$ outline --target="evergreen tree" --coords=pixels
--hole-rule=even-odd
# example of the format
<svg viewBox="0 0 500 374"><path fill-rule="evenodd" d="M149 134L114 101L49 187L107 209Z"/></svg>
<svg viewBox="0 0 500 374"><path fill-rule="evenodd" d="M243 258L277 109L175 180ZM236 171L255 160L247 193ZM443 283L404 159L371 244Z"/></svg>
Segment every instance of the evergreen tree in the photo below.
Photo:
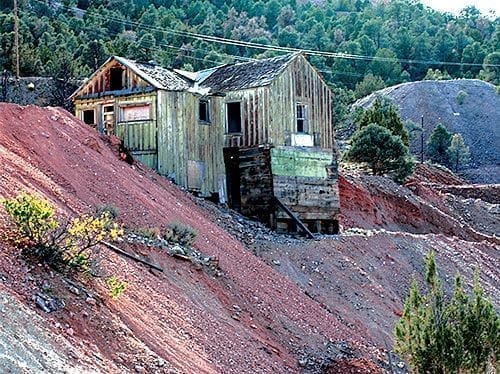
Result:
<svg viewBox="0 0 500 374"><path fill-rule="evenodd" d="M500 85L500 53L498 50L487 55L484 60L483 65L483 69L484 69L481 73L482 78L496 85Z"/></svg>
<svg viewBox="0 0 500 374"><path fill-rule="evenodd" d="M365 163L369 166L374 175L382 175L391 173L395 180L399 182L404 180L412 171L414 167L414 162L408 150L399 137L392 134L387 128L374 124L370 124L356 131L351 141L351 146L346 155L349 161Z"/></svg>
<svg viewBox="0 0 500 374"><path fill-rule="evenodd" d="M365 110L358 121L358 128L361 128L373 123L386 128L394 135L400 137L404 145L408 146L409 140L408 133L404 126L403 122L399 116L397 107L388 99L384 97L377 97L371 107Z"/></svg>
<svg viewBox="0 0 500 374"><path fill-rule="evenodd" d="M462 167L467 166L470 160L470 154L469 147L465 143L463 138L461 134L454 134L451 139L450 145L447 150L447 153L450 165L456 173Z"/></svg>
<svg viewBox="0 0 500 374"><path fill-rule="evenodd" d="M378 76L374 76L373 74L369 73L364 77L363 81L356 84L355 91L355 95L357 99L364 97L372 93L385 87L385 83L384 83L383 79Z"/></svg>
<svg viewBox="0 0 500 374"><path fill-rule="evenodd" d="M417 373L433 373L484 372L489 361L499 354L499 348L500 340L499 336L500 318L490 301L484 297L483 290L480 285L477 270L474 279L474 287L471 295L466 295L463 290L461 276L456 277L454 291L450 301L446 302L437 270L434 253L430 252L426 258L426 281L428 293L424 295L420 294L416 280L412 282L409 296L406 300L403 313L394 330L395 351L402 355Z"/></svg>
<svg viewBox="0 0 500 374"><path fill-rule="evenodd" d="M431 134L427 143L427 154L430 160L434 162L445 166L449 166L449 161L448 150L449 146L450 148L452 135L442 124L438 124Z"/></svg>

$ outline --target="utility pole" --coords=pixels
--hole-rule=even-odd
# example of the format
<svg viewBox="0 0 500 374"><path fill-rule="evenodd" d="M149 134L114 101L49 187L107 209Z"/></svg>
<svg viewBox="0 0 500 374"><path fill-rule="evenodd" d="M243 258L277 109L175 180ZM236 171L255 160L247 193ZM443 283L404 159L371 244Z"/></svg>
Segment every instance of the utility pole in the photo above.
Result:
<svg viewBox="0 0 500 374"><path fill-rule="evenodd" d="M19 20L18 13L17 0L13 0L14 16L14 37L15 59L15 70L16 78L19 78L20 74L19 67Z"/></svg>
<svg viewBox="0 0 500 374"><path fill-rule="evenodd" d="M423 165L424 161L424 117L422 114L421 119L421 162Z"/></svg>

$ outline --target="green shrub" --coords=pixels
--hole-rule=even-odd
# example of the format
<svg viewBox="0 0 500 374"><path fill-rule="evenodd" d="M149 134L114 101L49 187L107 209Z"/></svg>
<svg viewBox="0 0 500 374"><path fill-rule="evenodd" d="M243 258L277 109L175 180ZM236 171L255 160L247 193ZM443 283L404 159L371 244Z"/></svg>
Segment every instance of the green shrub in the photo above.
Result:
<svg viewBox="0 0 500 374"><path fill-rule="evenodd" d="M111 204L107 204L107 205L98 206L96 209L96 216L101 216L103 213L108 212L113 219L114 219L118 218L119 214L119 211L117 207Z"/></svg>
<svg viewBox="0 0 500 374"><path fill-rule="evenodd" d="M62 221L56 219L54 209L48 201L42 198L22 192L16 198L3 200L2 202L14 226L15 234L14 241L23 249L23 253L36 258L41 261L45 262L57 269L72 268L79 270L87 270L92 250L96 245L105 240L115 240L123 234L123 230L114 222L109 212L105 212L96 217L85 214L70 220Z"/></svg>
<svg viewBox="0 0 500 374"><path fill-rule="evenodd" d="M410 294L405 303L402 317L395 326L395 351L403 356L409 363L416 373L475 373L484 372L490 360L495 359L500 352L500 339L499 334L500 318L490 300L484 297L477 271L474 278L474 286L471 294L467 295L464 291L460 276L456 276L454 293L450 300L446 300L438 274L433 251L427 257L426 281L428 290L428 294L420 294L417 282L414 280L411 287Z"/></svg>
<svg viewBox="0 0 500 374"><path fill-rule="evenodd" d="M467 97L468 95L465 91L461 90L457 93L456 99L459 105L462 105Z"/></svg>
<svg viewBox="0 0 500 374"><path fill-rule="evenodd" d="M109 291L109 296L113 299L117 299L126 291L128 284L128 282L119 279L115 276L112 276L108 278L106 283L108 287Z"/></svg>
<svg viewBox="0 0 500 374"><path fill-rule="evenodd" d="M179 244L185 246L191 246L194 242L197 236L197 231L190 227L184 224L178 222L174 222L169 224L163 235L163 239L164 239L170 243L175 244Z"/></svg>
<svg viewBox="0 0 500 374"><path fill-rule="evenodd" d="M54 210L48 201L23 192L13 199L5 199L2 202L13 223L17 229L16 241L27 239L31 242L30 244L36 247L42 247L48 244L48 233L58 228L59 224L54 217Z"/></svg>
<svg viewBox="0 0 500 374"><path fill-rule="evenodd" d="M434 129L429 138L427 142L427 156L432 162L440 164L444 166L449 166L449 157L447 151L451 143L452 135L440 122Z"/></svg>
<svg viewBox="0 0 500 374"><path fill-rule="evenodd" d="M141 228L134 230L134 234L141 236L141 237L153 240L159 238L161 235L161 230L157 227L150 228L146 227L147 228Z"/></svg>
<svg viewBox="0 0 500 374"><path fill-rule="evenodd" d="M354 162L365 163L371 168L373 175L383 175L389 173L398 182L402 182L413 171L415 164L408 150L399 136L392 135L390 131L386 128L375 124L371 124L356 131L352 139L350 148L346 155L348 160Z"/></svg>

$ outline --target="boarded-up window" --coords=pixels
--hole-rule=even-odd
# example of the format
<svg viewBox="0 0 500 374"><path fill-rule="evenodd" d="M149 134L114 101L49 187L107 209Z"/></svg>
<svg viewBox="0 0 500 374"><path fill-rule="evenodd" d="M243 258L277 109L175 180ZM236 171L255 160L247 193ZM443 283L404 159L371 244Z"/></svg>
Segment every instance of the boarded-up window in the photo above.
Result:
<svg viewBox="0 0 500 374"><path fill-rule="evenodd" d="M146 105L136 106L130 106L122 107L122 116L121 120L124 122L144 120L151 120L151 104Z"/></svg>
<svg viewBox="0 0 500 374"><path fill-rule="evenodd" d="M188 182L188 188L194 190L200 190L203 184L205 173L205 163L201 161L188 160L187 164L188 174L187 178Z"/></svg>
<svg viewBox="0 0 500 374"><path fill-rule="evenodd" d="M227 115L228 133L241 133L241 115L240 102L233 102L231 103L227 103L226 105L227 111Z"/></svg>
<svg viewBox="0 0 500 374"><path fill-rule="evenodd" d="M308 120L307 105L299 103L297 103L296 108L296 117L297 129L297 133L308 133Z"/></svg>
<svg viewBox="0 0 500 374"><path fill-rule="evenodd" d="M96 123L95 120L95 113L94 109L89 109L91 110L84 110L82 115L82 119L86 124L93 125Z"/></svg>

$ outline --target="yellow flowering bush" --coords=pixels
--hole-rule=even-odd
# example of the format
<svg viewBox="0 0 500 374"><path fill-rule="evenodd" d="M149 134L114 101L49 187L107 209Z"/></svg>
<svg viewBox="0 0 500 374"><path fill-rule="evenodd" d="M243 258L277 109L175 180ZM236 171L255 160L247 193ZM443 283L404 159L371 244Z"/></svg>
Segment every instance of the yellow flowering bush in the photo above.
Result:
<svg viewBox="0 0 500 374"><path fill-rule="evenodd" d="M15 242L23 245L24 251L57 268L64 267L70 267L86 271L93 248L103 241L113 241L123 235L123 230L118 224L114 222L110 212L104 211L97 216L93 216L85 214L64 222L56 219L54 209L48 201L37 196L23 192L15 198L2 200L2 202L16 230Z"/></svg>
<svg viewBox="0 0 500 374"><path fill-rule="evenodd" d="M40 198L34 195L27 194L26 192L21 192L16 198L1 200L4 206L17 230L17 235L13 238L17 241L22 241L24 238L30 240L32 245L37 246L44 246L47 242L47 234L52 231L58 228L59 225L54 216L54 210L48 201Z"/></svg>
<svg viewBox="0 0 500 374"><path fill-rule="evenodd" d="M128 284L128 282L119 279L115 276L112 276L107 279L107 284L109 291L109 296L113 299L117 299L124 293L127 288Z"/></svg>

